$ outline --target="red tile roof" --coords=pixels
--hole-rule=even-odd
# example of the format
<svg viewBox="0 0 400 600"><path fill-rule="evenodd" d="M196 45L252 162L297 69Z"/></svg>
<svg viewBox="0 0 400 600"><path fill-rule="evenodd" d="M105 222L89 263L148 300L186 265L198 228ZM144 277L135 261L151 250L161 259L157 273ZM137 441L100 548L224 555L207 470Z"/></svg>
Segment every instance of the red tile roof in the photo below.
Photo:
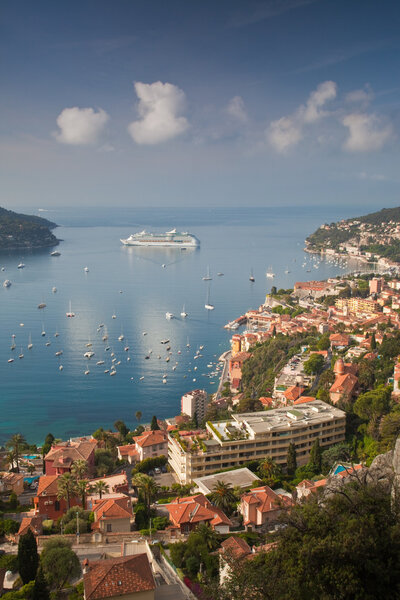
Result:
<svg viewBox="0 0 400 600"><path fill-rule="evenodd" d="M40 535L42 532L42 526L43 520L42 516L36 515L38 516L27 517L23 517L18 532L18 536L25 535L30 528L35 535Z"/></svg>
<svg viewBox="0 0 400 600"><path fill-rule="evenodd" d="M151 568L146 554L138 554L131 557L126 557L95 561L89 563L88 572L83 575L86 600L98 600L116 597L142 592L150 591L155 589L155 583Z"/></svg>
<svg viewBox="0 0 400 600"><path fill-rule="evenodd" d="M231 536L221 543L221 554L227 554L231 556L236 559L251 554L251 549L245 540L239 537L235 536Z"/></svg>
<svg viewBox="0 0 400 600"><path fill-rule="evenodd" d="M53 466L63 466L72 464L73 461L80 460L88 460L90 456L95 450L98 442L94 439L89 441L67 442L60 443L51 448L45 457L45 460L53 460Z"/></svg>
<svg viewBox="0 0 400 600"><path fill-rule="evenodd" d="M293 402L294 405L298 405L299 404L312 402L316 400L316 397L302 396Z"/></svg>
<svg viewBox="0 0 400 600"><path fill-rule="evenodd" d="M203 521L207 521L214 526L225 524L230 526L232 523L222 510L212 505L202 493L195 496L182 498L178 498L169 504L164 505L170 515L171 520L175 526L180 526L189 523L199 523Z"/></svg>
<svg viewBox="0 0 400 600"><path fill-rule="evenodd" d="M45 495L48 496L53 496L58 494L58 481L59 475L44 475L39 478L39 482L37 492L37 496Z"/></svg>
<svg viewBox="0 0 400 600"><path fill-rule="evenodd" d="M305 388L302 386L289 386L284 393L285 398L290 401L294 401L297 400Z"/></svg>
<svg viewBox="0 0 400 600"><path fill-rule="evenodd" d="M338 376L333 384L330 389L330 393L334 393L351 394L354 390L358 382L357 377L350 373L346 373L346 374Z"/></svg>
<svg viewBox="0 0 400 600"><path fill-rule="evenodd" d="M260 513L265 513L279 509L280 505L283 504L287 505L292 504L291 500L287 497L276 493L268 486L261 486L263 487L254 488L241 497L241 502L244 503L257 505L256 508ZM245 521L244 524L246 525L249 523Z"/></svg>
<svg viewBox="0 0 400 600"><path fill-rule="evenodd" d="M132 518L132 512L130 499L127 496L119 498L114 498L102 500L93 506L93 511L95 515L96 520L102 519L119 518Z"/></svg>
<svg viewBox="0 0 400 600"><path fill-rule="evenodd" d="M136 444L141 447L148 447L157 444L162 444L167 442L167 435L165 431L159 430L153 431L146 431L141 435L133 438Z"/></svg>

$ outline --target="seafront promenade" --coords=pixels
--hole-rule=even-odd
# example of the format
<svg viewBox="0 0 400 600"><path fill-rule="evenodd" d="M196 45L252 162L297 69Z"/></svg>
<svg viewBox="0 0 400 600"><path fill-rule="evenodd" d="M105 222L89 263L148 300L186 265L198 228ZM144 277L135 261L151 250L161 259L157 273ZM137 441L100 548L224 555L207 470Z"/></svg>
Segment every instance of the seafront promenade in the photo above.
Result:
<svg viewBox="0 0 400 600"><path fill-rule="evenodd" d="M224 364L221 374L220 380L216 394L215 398L218 399L220 398L221 391L226 381L228 381L229 377L229 361L231 357L231 351L229 350L225 352L219 357L219 362L223 362Z"/></svg>

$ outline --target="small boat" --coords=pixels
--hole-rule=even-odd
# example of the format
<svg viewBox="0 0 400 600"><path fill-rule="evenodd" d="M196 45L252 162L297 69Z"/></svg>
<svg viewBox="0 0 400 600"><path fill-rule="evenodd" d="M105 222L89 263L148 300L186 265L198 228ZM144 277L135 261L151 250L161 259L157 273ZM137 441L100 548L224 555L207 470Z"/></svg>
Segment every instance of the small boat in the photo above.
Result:
<svg viewBox="0 0 400 600"><path fill-rule="evenodd" d="M274 278L275 276L275 275L272 269L272 266L269 266L268 270L266 272L266 277L269 278Z"/></svg>
<svg viewBox="0 0 400 600"><path fill-rule="evenodd" d="M63 369L63 365L59 365L59 370L62 371Z"/></svg>
<svg viewBox="0 0 400 600"><path fill-rule="evenodd" d="M128 362L132 360L131 359L128 355L127 360Z"/></svg>
<svg viewBox="0 0 400 600"><path fill-rule="evenodd" d="M104 372L105 374L109 373L109 369L105 369Z"/></svg>
<svg viewBox="0 0 400 600"><path fill-rule="evenodd" d="M208 281L212 280L212 278L210 274L210 270L208 265L207 269L207 273L203 278L202 277L203 281Z"/></svg>
<svg viewBox="0 0 400 600"><path fill-rule="evenodd" d="M217 276L224 276L224 273L220 272L219 273L218 271Z"/></svg>
<svg viewBox="0 0 400 600"><path fill-rule="evenodd" d="M253 273L253 269L251 269L251 273L249 278L250 282L253 282L251 283L255 282L255 279Z"/></svg>
<svg viewBox="0 0 400 600"><path fill-rule="evenodd" d="M102 365L103 365L105 361L101 360L99 361L97 361L96 365L99 365L97 366Z"/></svg>
<svg viewBox="0 0 400 600"><path fill-rule="evenodd" d="M20 359L24 358L24 354L23 353L22 348L21 346L21 351L18 358Z"/></svg>
<svg viewBox="0 0 400 600"><path fill-rule="evenodd" d="M18 264L17 268L20 269L21 269L25 268L25 264L21 262L21 263Z"/></svg>
<svg viewBox="0 0 400 600"><path fill-rule="evenodd" d="M144 380L144 376L143 376L139 378L140 381Z"/></svg>
<svg viewBox="0 0 400 600"><path fill-rule="evenodd" d="M84 374L87 375L91 372L89 370L85 370Z"/></svg>
<svg viewBox="0 0 400 600"><path fill-rule="evenodd" d="M112 318L112 319L116 319L117 318L115 313L114 315L113 313Z"/></svg>
<svg viewBox="0 0 400 600"><path fill-rule="evenodd" d="M1 271L4 272L5 271L5 267L3 267L5 266L1 267Z"/></svg>
<svg viewBox="0 0 400 600"><path fill-rule="evenodd" d="M161 264L162 268L166 268L166 264L162 264L162 266Z"/></svg>
<svg viewBox="0 0 400 600"><path fill-rule="evenodd" d="M180 312L180 316L183 318L185 318L189 315L188 314L185 310L185 305L183 305L183 308L181 314Z"/></svg>
<svg viewBox="0 0 400 600"><path fill-rule="evenodd" d="M210 303L209 295L210 297L209 290L208 288L207 295L207 299L205 305L205 309L208 310L214 310L215 306Z"/></svg>
<svg viewBox="0 0 400 600"><path fill-rule="evenodd" d="M31 334L29 334L28 346L27 347L28 349L32 349L33 347L31 336Z"/></svg>
<svg viewBox="0 0 400 600"><path fill-rule="evenodd" d="M84 267L84 272L88 273L89 272L89 268L88 267Z"/></svg>
<svg viewBox="0 0 400 600"><path fill-rule="evenodd" d="M147 335L147 332L142 332L143 337L144 336Z"/></svg>
<svg viewBox="0 0 400 600"><path fill-rule="evenodd" d="M99 328L103 328L104 326L104 325L102 322L100 325L99 323Z"/></svg>
<svg viewBox="0 0 400 600"><path fill-rule="evenodd" d="M3 287L7 288L11 286L12 284L10 280L6 279L3 283Z"/></svg>
<svg viewBox="0 0 400 600"><path fill-rule="evenodd" d="M115 376L117 372L116 370L111 370L109 374L111 375L109 376Z"/></svg>
<svg viewBox="0 0 400 600"><path fill-rule="evenodd" d="M59 357L60 356L64 353L63 352L62 350L55 352L55 356Z"/></svg>
<svg viewBox="0 0 400 600"><path fill-rule="evenodd" d="M24 327L24 323L20 323L20 325L19 323L20 327Z"/></svg>
<svg viewBox="0 0 400 600"><path fill-rule="evenodd" d="M47 306L46 303L43 302L38 304L38 309L43 309Z"/></svg>
<svg viewBox="0 0 400 600"><path fill-rule="evenodd" d="M171 361L170 360L170 357L168 357L164 360L167 362Z"/></svg>
<svg viewBox="0 0 400 600"><path fill-rule="evenodd" d="M43 338L46 334L46 333L44 329L43 324L42 325L42 330L41 335Z"/></svg>
<svg viewBox="0 0 400 600"><path fill-rule="evenodd" d="M84 353L84 358L88 358L89 359L96 354L92 351L88 351Z"/></svg>
<svg viewBox="0 0 400 600"><path fill-rule="evenodd" d="M166 352L167 350L168 352L171 350L171 346L167 346L166 348Z"/></svg>
<svg viewBox="0 0 400 600"><path fill-rule="evenodd" d="M121 332L121 334L118 338L118 341L123 341L124 340L124 336Z"/></svg>
<svg viewBox="0 0 400 600"><path fill-rule="evenodd" d="M164 378L162 381L163 384L166 384L167 383L167 379Z"/></svg>
<svg viewBox="0 0 400 600"><path fill-rule="evenodd" d="M288 265L284 272L285 274L289 274L290 272Z"/></svg>
<svg viewBox="0 0 400 600"><path fill-rule="evenodd" d="M200 351L204 349L204 345L200 345L199 348Z"/></svg>
<svg viewBox="0 0 400 600"><path fill-rule="evenodd" d="M165 340L161 340L161 344L165 344L169 343L170 340L168 339L163 339Z"/></svg>
<svg viewBox="0 0 400 600"><path fill-rule="evenodd" d="M71 300L69 303L69 310L70 311L66 312L66 316L69 318L75 317L75 313L73 312L72 311Z"/></svg>
<svg viewBox="0 0 400 600"><path fill-rule="evenodd" d="M89 348L92 347L92 343L90 342L86 343L85 346Z"/></svg>
<svg viewBox="0 0 400 600"><path fill-rule="evenodd" d="M54 337L59 337L59 334L57 330L54 335Z"/></svg>
<svg viewBox="0 0 400 600"><path fill-rule="evenodd" d="M174 318L174 317L173 313L169 312L168 313L167 311L165 315L167 320L170 320Z"/></svg>
<svg viewBox="0 0 400 600"><path fill-rule="evenodd" d="M147 359L150 359L150 355L147 355L146 354L145 359L149 360Z"/></svg>
<svg viewBox="0 0 400 600"><path fill-rule="evenodd" d="M45 345L47 346L47 347L51 345L51 342L49 341L47 342L46 343Z"/></svg>
<svg viewBox="0 0 400 600"><path fill-rule="evenodd" d="M109 351L110 349L110 348L108 345L106 348L105 346L105 351Z"/></svg>
<svg viewBox="0 0 400 600"><path fill-rule="evenodd" d="M56 293L57 292L57 288L56 287L52 287L52 293Z"/></svg>
<svg viewBox="0 0 400 600"><path fill-rule="evenodd" d="M62 254L58 251L56 250L52 252L51 251L50 256L55 257L59 256Z"/></svg>
<svg viewBox="0 0 400 600"><path fill-rule="evenodd" d="M172 368L173 371L175 371L177 367L176 366L175 364Z"/></svg>
<svg viewBox="0 0 400 600"><path fill-rule="evenodd" d="M124 351L127 352L129 351L129 346L125 346L127 347L124 347Z"/></svg>
<svg viewBox="0 0 400 600"><path fill-rule="evenodd" d="M8 358L8 363L11 363L15 361L13 360L15 359L11 358L9 360Z"/></svg>

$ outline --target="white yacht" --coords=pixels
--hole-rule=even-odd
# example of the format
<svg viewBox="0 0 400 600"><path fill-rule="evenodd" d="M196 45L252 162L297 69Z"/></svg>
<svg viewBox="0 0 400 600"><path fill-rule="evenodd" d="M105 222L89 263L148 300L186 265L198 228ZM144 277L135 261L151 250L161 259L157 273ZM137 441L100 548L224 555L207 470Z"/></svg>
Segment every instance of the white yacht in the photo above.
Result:
<svg viewBox="0 0 400 600"><path fill-rule="evenodd" d="M189 315L188 314L185 310L185 305L183 305L183 308L181 314L180 312L180 316L183 318L185 318Z"/></svg>
<svg viewBox="0 0 400 600"><path fill-rule="evenodd" d="M17 268L20 269L21 269L25 268L25 264L21 262L21 263L18 264Z"/></svg>
<svg viewBox="0 0 400 600"><path fill-rule="evenodd" d="M72 305L70 300L69 305L69 310L70 311L66 312L66 316L69 318L75 317L75 313L73 312L72 311Z"/></svg>
<svg viewBox="0 0 400 600"><path fill-rule="evenodd" d="M274 278L275 276L275 275L272 269L272 266L269 266L267 271L266 273L266 277L269 278Z"/></svg>
<svg viewBox="0 0 400 600"><path fill-rule="evenodd" d="M160 234L150 233L144 231L130 235L127 239L120 239L121 243L126 246L140 246L177 247L197 247L200 245L200 241L194 235L187 232L179 232L175 229Z"/></svg>
<svg viewBox="0 0 400 600"><path fill-rule="evenodd" d="M12 285L10 280L6 279L3 283L3 287L7 288L11 286Z"/></svg>
<svg viewBox="0 0 400 600"><path fill-rule="evenodd" d="M209 288L207 292L207 297L205 305L205 309L208 310L214 310L215 306L210 303L210 297L209 299L210 294L209 293Z"/></svg>
<svg viewBox="0 0 400 600"><path fill-rule="evenodd" d="M62 254L58 251L56 250L52 252L51 251L50 256L55 257L59 256Z"/></svg>
<svg viewBox="0 0 400 600"><path fill-rule="evenodd" d="M165 315L167 320L170 320L174 318L174 317L173 313L169 312L168 313L167 311Z"/></svg>

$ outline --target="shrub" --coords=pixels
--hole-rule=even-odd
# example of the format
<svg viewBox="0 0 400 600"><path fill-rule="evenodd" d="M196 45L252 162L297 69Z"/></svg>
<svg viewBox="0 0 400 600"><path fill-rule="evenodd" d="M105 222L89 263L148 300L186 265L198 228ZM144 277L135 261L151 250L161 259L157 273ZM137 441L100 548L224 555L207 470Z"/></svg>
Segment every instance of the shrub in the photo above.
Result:
<svg viewBox="0 0 400 600"><path fill-rule="evenodd" d="M0 567L12 572L17 572L18 570L18 559L17 555L11 554L6 554L0 557Z"/></svg>

